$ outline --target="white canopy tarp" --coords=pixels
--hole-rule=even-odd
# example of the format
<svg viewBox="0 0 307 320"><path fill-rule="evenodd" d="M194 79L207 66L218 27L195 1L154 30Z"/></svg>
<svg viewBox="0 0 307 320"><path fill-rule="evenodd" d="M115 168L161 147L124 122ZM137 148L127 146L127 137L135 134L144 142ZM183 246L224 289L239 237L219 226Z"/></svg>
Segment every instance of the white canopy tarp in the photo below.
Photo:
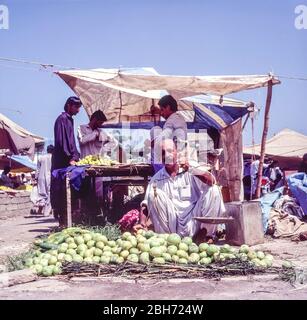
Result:
<svg viewBox="0 0 307 320"><path fill-rule="evenodd" d="M20 126L5 116L1 113L0 114L0 124L4 125L11 129L11 130L17 134L22 137L31 137L34 139L35 143L40 143L44 142L44 138L36 135L30 132L24 128Z"/></svg>
<svg viewBox="0 0 307 320"><path fill-rule="evenodd" d="M221 95L238 91L266 86L269 80L272 80L275 85L280 82L272 76L251 76L199 77L177 76L168 76L160 75L152 68L132 68L128 69L108 69L74 70L60 71L56 72L80 98L88 115L99 109L104 111L110 123L122 121L134 121L128 117L136 117L142 115L150 114L150 107L154 104L164 95L168 93L172 94L178 100L179 110L192 110L192 105L195 100L183 98L199 94L216 94L205 98L207 102L224 104L235 105L239 107L245 107L245 103L241 101L237 101L233 99L221 98ZM200 95L199 99L203 100Z"/></svg>
<svg viewBox="0 0 307 320"><path fill-rule="evenodd" d="M270 156L287 157L293 157L302 158L305 153L307 153L307 136L295 131L288 129L284 129L278 133L271 138L266 141L266 147L265 151L266 155ZM244 147L243 152L246 154L251 154L260 155L261 145L257 144L254 149L253 146Z"/></svg>
<svg viewBox="0 0 307 320"><path fill-rule="evenodd" d="M68 76L95 83L106 83L120 87L145 91L152 90L162 90L183 92L185 96L200 94L206 94L225 95L245 90L254 89L267 86L270 80L274 85L281 83L278 79L272 75L249 75L227 76L180 76L153 74L131 73L131 69L120 70L116 69L94 69L92 70L70 70L56 72L60 77L64 76ZM142 68L145 70L155 70L151 68Z"/></svg>

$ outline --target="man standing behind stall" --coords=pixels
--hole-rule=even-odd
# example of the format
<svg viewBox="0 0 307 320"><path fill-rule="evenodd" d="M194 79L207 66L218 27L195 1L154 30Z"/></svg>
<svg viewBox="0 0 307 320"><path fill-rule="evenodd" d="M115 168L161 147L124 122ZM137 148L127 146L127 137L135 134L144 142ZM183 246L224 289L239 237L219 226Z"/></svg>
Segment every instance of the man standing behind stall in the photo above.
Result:
<svg viewBox="0 0 307 320"><path fill-rule="evenodd" d="M102 156L113 150L115 150L117 146L116 139L106 134L103 130L99 129L107 119L104 113L100 110L93 112L90 118L90 122L84 125L80 125L78 129L78 138L80 147L81 159L89 155L100 155ZM96 178L96 193L98 197L102 195L102 191L103 185L102 178ZM90 187L85 188L89 190Z"/></svg>
<svg viewBox="0 0 307 320"><path fill-rule="evenodd" d="M117 144L115 139L105 133L103 130L99 129L107 119L104 113L100 110L93 112L90 118L90 122L84 125L80 125L78 129L78 138L80 146L81 158L83 158L89 155L103 155L112 150L116 148Z"/></svg>
<svg viewBox="0 0 307 320"><path fill-rule="evenodd" d="M77 115L82 104L80 99L77 97L69 97L66 102L64 107L64 111L56 120L54 127L54 139L55 143L52 158L52 164L51 169L52 171L56 169L65 168L76 163L79 159L79 153L76 146L74 131L74 125L73 116ZM56 179L52 175L51 184L51 204L54 211L54 215L59 221L60 226L65 225L65 188L63 182Z"/></svg>
<svg viewBox="0 0 307 320"><path fill-rule="evenodd" d="M156 165L162 163L161 150L157 150L157 146L161 146L163 140L167 139L171 139L175 141L177 146L178 154L178 162L186 161L187 157L187 124L185 120L181 114L177 112L178 110L178 105L176 100L170 95L165 95L159 100L158 104L160 108L160 114L166 121L163 127L162 131L157 130L154 135L155 135L154 141L155 139L154 161L153 161Z"/></svg>
<svg viewBox="0 0 307 320"><path fill-rule="evenodd" d="M174 139L176 136L177 142L186 142L187 138L187 124L183 117L178 111L178 105L176 100L170 95L166 95L161 98L158 103L160 107L160 115L167 120L166 121L163 127L163 136L167 139Z"/></svg>

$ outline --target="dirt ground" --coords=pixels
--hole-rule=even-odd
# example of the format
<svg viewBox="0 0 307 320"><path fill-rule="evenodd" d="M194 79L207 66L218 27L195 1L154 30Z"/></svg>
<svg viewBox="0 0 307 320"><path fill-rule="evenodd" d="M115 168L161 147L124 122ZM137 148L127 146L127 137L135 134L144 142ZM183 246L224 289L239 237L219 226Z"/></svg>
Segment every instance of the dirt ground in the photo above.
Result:
<svg viewBox="0 0 307 320"><path fill-rule="evenodd" d="M42 278L37 281L0 289L0 299L104 299L170 299L174 300L183 299L209 300L216 299L307 299L307 281L303 284L296 283L292 285L279 279L274 275L268 275L230 277L222 278L221 280L197 279L192 280L182 279L158 280L130 280L118 277L102 278L73 278L69 280L62 276L50 278ZM0 220L0 264L5 262L7 255L15 255L26 250L35 237L46 232L58 224L51 218L31 218L18 217L7 220ZM265 243L254 247L272 254L275 258L275 265L280 265L284 259L291 261L298 267L305 268L306 278L307 279L307 242L296 243L286 240L278 240L266 239Z"/></svg>

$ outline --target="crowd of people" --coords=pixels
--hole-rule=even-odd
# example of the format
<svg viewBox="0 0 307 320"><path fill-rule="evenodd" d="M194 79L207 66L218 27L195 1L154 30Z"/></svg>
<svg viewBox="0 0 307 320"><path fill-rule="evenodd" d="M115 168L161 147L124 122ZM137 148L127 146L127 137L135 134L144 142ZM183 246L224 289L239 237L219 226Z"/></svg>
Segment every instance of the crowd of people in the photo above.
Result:
<svg viewBox="0 0 307 320"><path fill-rule="evenodd" d="M11 167L9 166L5 166L1 174L0 179L0 186L3 186L8 188L15 189L22 186L29 185L33 185L34 183L34 176L30 174L20 173L22 174L16 174L11 172Z"/></svg>

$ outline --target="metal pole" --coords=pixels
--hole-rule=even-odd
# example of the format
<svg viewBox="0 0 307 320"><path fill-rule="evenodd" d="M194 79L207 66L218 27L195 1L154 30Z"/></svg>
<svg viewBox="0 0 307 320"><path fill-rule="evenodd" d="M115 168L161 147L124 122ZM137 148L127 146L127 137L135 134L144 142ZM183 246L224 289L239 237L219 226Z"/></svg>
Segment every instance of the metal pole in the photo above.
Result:
<svg viewBox="0 0 307 320"><path fill-rule="evenodd" d="M272 96L272 90L273 84L271 79L268 83L268 87L267 94L265 111L264 120L264 124L262 136L261 149L259 165L258 174L257 186L256 193L256 198L259 198L261 194L261 185L262 175L264 160L265 153L266 141L269 125L269 113L271 104Z"/></svg>

